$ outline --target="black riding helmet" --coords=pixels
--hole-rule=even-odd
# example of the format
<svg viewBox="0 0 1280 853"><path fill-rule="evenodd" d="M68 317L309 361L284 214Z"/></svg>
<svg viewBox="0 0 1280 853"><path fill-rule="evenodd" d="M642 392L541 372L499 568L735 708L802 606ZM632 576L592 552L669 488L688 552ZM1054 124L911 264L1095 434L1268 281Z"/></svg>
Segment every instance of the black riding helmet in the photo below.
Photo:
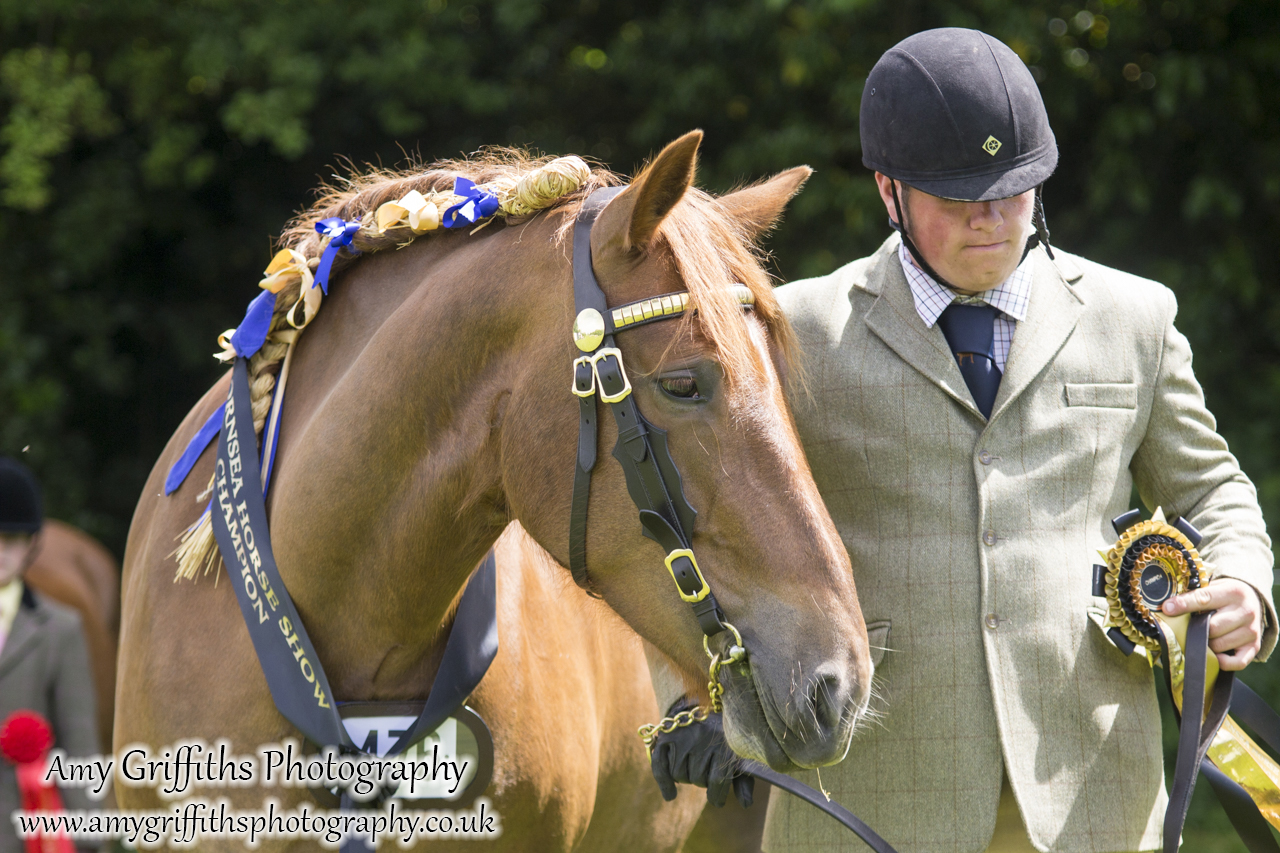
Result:
<svg viewBox="0 0 1280 853"><path fill-rule="evenodd" d="M38 482L33 474L25 465L10 457L0 457L0 533L24 533L35 534L42 528L43 518L41 492Z"/></svg>
<svg viewBox="0 0 1280 853"><path fill-rule="evenodd" d="M1052 258L1040 189L1057 165L1058 151L1039 90L1026 65L1008 46L977 30L944 27L912 35L886 52L869 73L859 110L863 165L926 193L959 201L987 201L1011 197L1036 188L1035 230L1023 254L1042 241ZM906 233L896 186L892 187L898 222L889 223L902 234L904 244L924 271L946 284L929 266Z"/></svg>

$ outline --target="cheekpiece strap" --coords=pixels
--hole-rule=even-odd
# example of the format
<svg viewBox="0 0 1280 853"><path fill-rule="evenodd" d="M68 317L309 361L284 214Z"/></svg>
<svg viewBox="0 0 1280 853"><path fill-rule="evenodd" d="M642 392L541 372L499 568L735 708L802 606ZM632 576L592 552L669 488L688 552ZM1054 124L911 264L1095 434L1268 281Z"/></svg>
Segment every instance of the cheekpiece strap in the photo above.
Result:
<svg viewBox="0 0 1280 853"><path fill-rule="evenodd" d="M621 328L682 315L688 304L687 293L669 294L626 305L611 312L592 268L591 229L601 209L624 188L598 190L585 200L575 223L573 265L576 316L573 339L583 355L574 360L572 391L580 400L580 432L570 519L569 567L575 582L591 594L586 567L586 528L591 473L597 457L596 397L608 404L617 425L618 439L613 455L623 467L628 491L640 512L645 535L661 544L667 553L667 566L683 600L690 603L705 634L712 637L725 629L722 615L690 551L690 537L697 514L683 494L681 479L667 449L665 432L648 423L637 408L619 349L614 344L613 334ZM741 293L738 300L749 305Z"/></svg>
<svg viewBox="0 0 1280 853"><path fill-rule="evenodd" d="M599 597L588 585L585 556L587 515L591 475L597 456L597 436L594 365L585 356L576 360L574 366L573 392L579 399L580 416L578 449L573 488L570 521L569 566L574 582L595 597ZM601 210L625 188L598 189L584 200L575 221L572 264L574 281L575 313L580 315L586 308L594 309L602 318L607 310L606 298L596 279L592 265L590 236L593 225Z"/></svg>

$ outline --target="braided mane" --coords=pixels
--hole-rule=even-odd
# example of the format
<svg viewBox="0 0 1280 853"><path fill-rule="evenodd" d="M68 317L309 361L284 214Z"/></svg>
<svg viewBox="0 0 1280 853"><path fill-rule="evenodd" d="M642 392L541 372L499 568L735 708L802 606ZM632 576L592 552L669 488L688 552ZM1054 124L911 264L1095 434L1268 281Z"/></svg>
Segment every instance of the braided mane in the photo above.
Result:
<svg viewBox="0 0 1280 853"><path fill-rule="evenodd" d="M522 178L563 158L534 156L522 150L490 147L469 158L437 161L425 166L397 170L380 168L340 178L339 183L321 186L316 202L286 225L279 240L280 247L294 248L309 256L319 254L320 235L315 231L314 223L326 218L360 219L372 213L383 204L394 201L415 190L426 196L451 193L456 178L465 176L477 184L505 189L514 187ZM621 176L602 168L593 168L578 189L545 200L538 210L556 209L579 201L596 189L626 183ZM363 253L403 245L406 235L391 233L379 235L374 230L362 229L353 245ZM537 210L505 217L508 224L517 224Z"/></svg>
<svg viewBox="0 0 1280 853"><path fill-rule="evenodd" d="M417 238L431 234L433 239L457 239L475 228L438 229L435 225L418 230L403 222L380 230L379 209L417 192L439 212L462 198L452 195L456 178L467 178L502 201L496 217L515 225L541 212L576 206L594 190L626 183L621 176L602 168L591 168L578 157L552 158L506 148L488 148L467 159L445 160L401 170L375 169L338 178L338 183L321 186L317 201L287 224L277 242L281 249L260 286L277 293L268 339L247 364L255 432L261 437L271 408L277 380L290 348L320 306L320 289L312 286L312 270L316 270L327 242L315 225L330 218L361 222L349 249L339 251L332 267L335 274L361 254L405 246ZM694 334L693 313L698 314L698 329L713 346L728 379L762 376L765 366L741 319L742 308L726 287L731 283L747 284L755 296L755 310L789 361L795 350L794 336L780 309L750 234L709 195L691 187L661 225L657 242L668 247L690 296L690 310L681 321L680 334ZM208 512L186 531L174 553L178 561L177 578L195 579L202 566L205 573L220 563ZM567 216L558 234L561 239L571 229L574 219ZM223 341L225 360L234 357L234 351ZM203 503L212 489L212 483L197 499ZM299 317L305 300L305 320Z"/></svg>

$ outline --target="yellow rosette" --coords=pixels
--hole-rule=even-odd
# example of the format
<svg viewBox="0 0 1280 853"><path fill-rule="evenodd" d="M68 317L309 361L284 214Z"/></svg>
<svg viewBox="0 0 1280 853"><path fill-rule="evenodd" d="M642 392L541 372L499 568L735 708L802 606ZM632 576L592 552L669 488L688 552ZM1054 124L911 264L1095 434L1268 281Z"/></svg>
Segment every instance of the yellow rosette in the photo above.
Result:
<svg viewBox="0 0 1280 853"><path fill-rule="evenodd" d="M1151 520L1139 522L1125 529L1111 550L1101 554L1105 561L1104 586L1109 612L1104 628L1115 628L1144 654L1151 665L1163 664L1160 658L1166 648L1169 684L1175 706L1182 712L1186 670L1187 633L1191 615L1168 616L1160 608L1166 599L1207 584L1212 577L1186 530L1196 533L1190 526L1174 527L1159 508ZM1228 715L1216 733L1206 754L1211 763L1249 795L1263 819L1280 830L1280 766ZM1217 657L1211 651L1206 654L1204 689L1206 717L1219 671Z"/></svg>

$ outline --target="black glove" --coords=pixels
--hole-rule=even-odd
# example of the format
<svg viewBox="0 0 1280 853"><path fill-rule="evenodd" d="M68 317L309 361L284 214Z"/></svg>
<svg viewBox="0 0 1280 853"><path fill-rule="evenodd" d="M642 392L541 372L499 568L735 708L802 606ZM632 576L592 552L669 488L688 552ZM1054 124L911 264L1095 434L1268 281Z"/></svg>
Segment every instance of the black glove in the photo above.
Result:
<svg viewBox="0 0 1280 853"><path fill-rule="evenodd" d="M659 735L653 747L651 759L652 772L665 800L672 801L677 797L676 783L688 783L707 788L707 801L718 808L726 803L731 784L735 797L744 808L752 804L755 777L739 772L740 760L725 741L721 714L711 713L705 720Z"/></svg>

